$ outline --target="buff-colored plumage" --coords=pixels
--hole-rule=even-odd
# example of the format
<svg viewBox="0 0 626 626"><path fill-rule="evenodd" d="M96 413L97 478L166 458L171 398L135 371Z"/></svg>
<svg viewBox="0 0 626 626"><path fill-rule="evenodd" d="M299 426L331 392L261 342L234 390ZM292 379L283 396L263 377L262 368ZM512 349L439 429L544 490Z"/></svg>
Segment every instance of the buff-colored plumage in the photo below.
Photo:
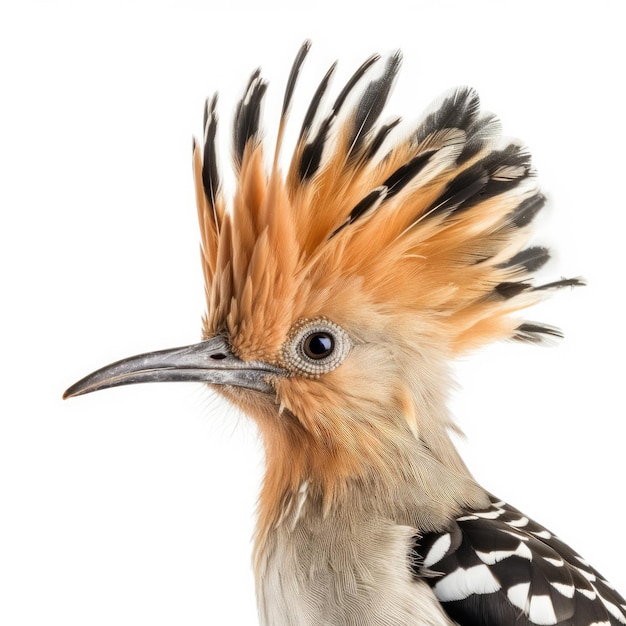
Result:
<svg viewBox="0 0 626 626"><path fill-rule="evenodd" d="M261 104L267 87L257 69L236 109L233 127L233 149L237 186L231 202L223 196L216 156L217 97L206 103L203 142L194 142L193 161L207 304L201 344L131 357L95 372L67 390L68 396L122 384L160 380L206 381L255 420L264 443L266 470L260 498L254 562L262 626L338 625L451 626L456 625L549 624L575 626L626 624L624 601L566 545L510 507L490 497L473 478L449 438L454 426L447 407L451 359L488 342L506 338L535 342L560 334L555 328L521 319L521 312L557 288L582 284L574 278L536 286L532 277L550 256L544 247L526 247L535 216L544 205L527 152L519 144L502 139L497 118L481 111L475 91L460 87L441 99L415 127L403 127L398 118L379 121L401 63L398 52L384 61L372 56L359 68L325 111L321 105L334 71L333 65L314 92L290 160L282 165L281 146L292 97L309 44L300 49L287 84L277 139L268 151L260 133Z"/></svg>

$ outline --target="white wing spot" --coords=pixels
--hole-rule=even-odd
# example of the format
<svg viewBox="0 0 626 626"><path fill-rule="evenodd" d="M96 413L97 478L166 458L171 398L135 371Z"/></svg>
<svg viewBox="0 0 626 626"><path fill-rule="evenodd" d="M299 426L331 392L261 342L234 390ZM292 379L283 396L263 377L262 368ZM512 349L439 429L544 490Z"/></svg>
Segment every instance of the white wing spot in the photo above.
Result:
<svg viewBox="0 0 626 626"><path fill-rule="evenodd" d="M552 534L548 531L544 529L545 530L532 532L536 537L547 540L552 538Z"/></svg>
<svg viewBox="0 0 626 626"><path fill-rule="evenodd" d="M530 599L530 604L528 614L530 620L539 625L544 625L544 626L556 624L557 620L551 598L546 595L533 595Z"/></svg>
<svg viewBox="0 0 626 626"><path fill-rule="evenodd" d="M424 567L429 567L442 559L450 547L451 543L451 535L448 532L437 539L433 544L424 559L423 563Z"/></svg>
<svg viewBox="0 0 626 626"><path fill-rule="evenodd" d="M551 582L550 585L562 595L568 598L573 598L575 591L574 585L569 585L555 582Z"/></svg>
<svg viewBox="0 0 626 626"><path fill-rule="evenodd" d="M479 512L475 513L476 516L483 519L498 519L501 515L503 511L501 510L498 510L494 511L489 511Z"/></svg>
<svg viewBox="0 0 626 626"><path fill-rule="evenodd" d="M512 520L505 522L509 525L517 528L520 527L524 527L529 524L529 520L527 517L523 516L516 520Z"/></svg>
<svg viewBox="0 0 626 626"><path fill-rule="evenodd" d="M520 583L509 588L507 595L512 604L525 612L527 611L529 588L530 590L530 583Z"/></svg>
<svg viewBox="0 0 626 626"><path fill-rule="evenodd" d="M577 588L576 591L580 593L586 597L591 600L595 600L597 595L595 591L591 590L592 591L585 589Z"/></svg>
<svg viewBox="0 0 626 626"><path fill-rule="evenodd" d="M549 596L543 595L529 595L530 589L530 583L520 583L509 588L507 595L512 604L523 611L533 623L543 626L556 624L557 620L552 602Z"/></svg>
<svg viewBox="0 0 626 626"><path fill-rule="evenodd" d="M459 568L436 583L434 590L436 597L442 602L452 601L464 599L473 594L486 594L493 593L499 590L500 586L486 565L478 565L466 569Z"/></svg>
<svg viewBox="0 0 626 626"><path fill-rule="evenodd" d="M591 582L595 582L596 578L595 574L584 569L578 568L574 568L581 573L585 578Z"/></svg>
<svg viewBox="0 0 626 626"><path fill-rule="evenodd" d="M526 544L521 542L515 550L505 551L498 551L498 550L487 552L476 551L476 553L481 560L488 565L492 565L509 557L517 555L530 561L534 559L531 551Z"/></svg>

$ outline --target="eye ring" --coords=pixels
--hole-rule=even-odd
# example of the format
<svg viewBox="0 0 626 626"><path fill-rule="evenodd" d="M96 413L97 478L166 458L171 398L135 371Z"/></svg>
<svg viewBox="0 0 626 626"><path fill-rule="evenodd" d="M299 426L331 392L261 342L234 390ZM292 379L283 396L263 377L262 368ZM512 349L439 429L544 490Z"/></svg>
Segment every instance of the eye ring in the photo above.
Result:
<svg viewBox="0 0 626 626"><path fill-rule="evenodd" d="M309 377L317 377L335 369L341 364L349 352L352 344L348 335L340 326L324 318L312 319L304 319L298 321L292 328L282 351L282 359L285 366L292 372Z"/></svg>

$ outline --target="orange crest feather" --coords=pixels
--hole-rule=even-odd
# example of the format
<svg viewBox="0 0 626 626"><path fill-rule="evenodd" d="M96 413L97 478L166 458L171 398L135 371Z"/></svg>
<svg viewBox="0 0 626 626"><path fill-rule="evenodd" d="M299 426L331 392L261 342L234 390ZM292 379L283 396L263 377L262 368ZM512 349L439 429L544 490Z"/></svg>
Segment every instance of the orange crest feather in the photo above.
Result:
<svg viewBox="0 0 626 626"><path fill-rule="evenodd" d="M371 57L354 74L325 115L317 111L335 66L323 78L307 112L287 175L283 177L276 163L293 89L309 46L307 41L298 54L286 90L273 169L266 174L259 132L260 107L267 86L255 71L237 108L234 126L235 165L239 180L231 212L226 212L216 164L216 97L207 103L203 153L195 142L193 158L208 309L204 331L206 337L227 331L241 358L276 360L290 326L301 317L352 315L350 308L368 307L393 319L408 316L423 325L425 334L439 338L452 355L507 336L533 342L560 332L552 327L521 322L510 315L533 304L554 288L582 283L577 278L534 287L531 275L550 258L546 248L525 248L533 218L546 202L537 188L528 153L516 143L503 143L495 116L480 112L478 95L468 87L454 90L407 136L386 148L398 119L384 125L378 122L400 65L399 52L389 58L381 75L364 86L346 115L343 110L379 57Z"/></svg>

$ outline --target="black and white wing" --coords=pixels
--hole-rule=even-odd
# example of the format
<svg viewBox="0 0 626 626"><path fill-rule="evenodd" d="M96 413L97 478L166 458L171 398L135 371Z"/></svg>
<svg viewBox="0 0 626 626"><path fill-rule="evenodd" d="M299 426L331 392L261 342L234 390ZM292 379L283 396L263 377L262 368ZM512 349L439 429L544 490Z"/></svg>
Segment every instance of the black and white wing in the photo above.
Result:
<svg viewBox="0 0 626 626"><path fill-rule="evenodd" d="M583 559L553 534L505 503L492 498L491 508L461 517L445 532L426 534L416 545L417 561L414 572L428 582L447 613L461 626L545 625L576 626L626 626L626 601Z"/></svg>

